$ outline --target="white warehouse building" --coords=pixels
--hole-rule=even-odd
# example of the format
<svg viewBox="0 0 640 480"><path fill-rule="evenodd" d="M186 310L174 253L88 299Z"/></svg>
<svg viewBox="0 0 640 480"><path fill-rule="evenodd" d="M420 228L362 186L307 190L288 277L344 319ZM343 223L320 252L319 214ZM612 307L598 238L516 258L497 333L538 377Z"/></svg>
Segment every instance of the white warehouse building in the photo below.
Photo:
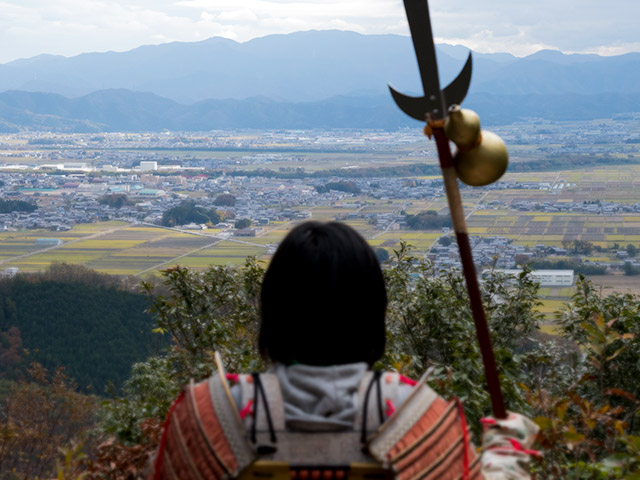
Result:
<svg viewBox="0 0 640 480"><path fill-rule="evenodd" d="M140 164L140 170L143 171L154 171L158 170L158 166L156 161L141 161Z"/></svg>
<svg viewBox="0 0 640 480"><path fill-rule="evenodd" d="M572 286L574 282L574 270L533 270L531 273L531 278L540 283L540 286L545 287L565 287ZM507 269L503 270L497 269L495 270L508 276L517 276L523 271L518 269ZM486 269L483 273L483 277L490 271Z"/></svg>

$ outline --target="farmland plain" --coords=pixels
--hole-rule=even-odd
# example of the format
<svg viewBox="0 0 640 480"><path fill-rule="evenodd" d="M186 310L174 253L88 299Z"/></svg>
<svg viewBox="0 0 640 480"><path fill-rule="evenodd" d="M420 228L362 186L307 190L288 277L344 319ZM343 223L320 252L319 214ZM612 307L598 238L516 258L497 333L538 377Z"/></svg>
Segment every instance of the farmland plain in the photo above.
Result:
<svg viewBox="0 0 640 480"><path fill-rule="evenodd" d="M640 248L640 212L587 213L560 208L564 204L611 202L620 205L640 204L640 116L631 116L587 122L550 122L542 120L493 128L509 145L511 167L499 183L488 187L460 189L470 234L482 237L503 237L530 249L540 244L556 248L574 240L586 241L603 250L630 245ZM407 130L399 132L226 132L188 134L188 141L208 148L155 147L154 141L166 141L155 134L118 134L102 136L60 135L51 146L37 146L28 135L0 137L0 155L41 166L55 158L80 159L95 167L107 157L124 163L118 165L132 172L141 159L159 160L161 164L180 164L218 172L269 170L273 172L292 173L350 172L362 168L400 168L418 163L437 166L436 148L419 131ZM147 223L113 221L75 224L69 231L33 230L0 231L0 270L15 266L25 272L42 270L54 262L77 263L105 273L131 275L143 278L178 264L201 270L211 265L240 264L249 255L267 263L275 246L299 220L274 222L262 228L255 237L234 237L231 233L213 229L195 231L165 228ZM440 229L417 231L402 226L403 214L415 214L429 209L445 215L448 209L444 195L377 197L362 194L336 201L294 205L292 210L308 213L309 218L322 221L338 219L355 227L375 248L384 248L391 254L403 241L411 245L416 256L426 253L445 234ZM634 277L608 275L591 278L605 291L640 292ZM174 172L177 185L172 194L199 200L207 198L210 192L190 188L188 175ZM552 310L559 299L567 299L573 290L542 288L544 314ZM440 179L439 175L407 177L407 193L417 183ZM370 219L390 216L396 220L382 229ZM594 252L587 260L606 263L612 256ZM49 193L38 197L38 202L54 201ZM551 166L542 168L533 165L539 161L549 161ZM385 178L374 178L372 182L386 182ZM156 182L168 177L158 176Z"/></svg>
<svg viewBox="0 0 640 480"><path fill-rule="evenodd" d="M247 256L255 256L268 262L270 246L279 242L295 222L284 222L267 226L254 238L223 237L220 230L191 231L165 228L152 225L112 221L77 225L66 233L43 230L23 230L15 232L0 232L0 267L17 267L22 271L40 270L53 262L78 263L105 273L137 275L153 274L178 263L198 270L211 265L242 263ZM503 179L509 186L516 182L545 184L545 189L502 188L498 189L461 189L471 235L506 237L521 245L531 247L538 244L560 246L563 241L584 240L606 249L614 244L640 246L640 214L614 214L608 215L562 212L518 211L509 207L513 201L548 202L615 201L623 203L640 202L640 165L553 172L507 173ZM413 213L431 209L442 213L447 211L445 198L376 200L370 197L356 197L351 200L362 204L357 218L348 218L342 205L316 205L308 209L312 219L325 221L338 218L360 231L373 246L391 250L403 240L413 246L417 255L426 252L442 235L442 231L417 231L398 229L378 230L364 219L371 214L400 212ZM38 244L38 239L59 239L59 245L44 247Z"/></svg>

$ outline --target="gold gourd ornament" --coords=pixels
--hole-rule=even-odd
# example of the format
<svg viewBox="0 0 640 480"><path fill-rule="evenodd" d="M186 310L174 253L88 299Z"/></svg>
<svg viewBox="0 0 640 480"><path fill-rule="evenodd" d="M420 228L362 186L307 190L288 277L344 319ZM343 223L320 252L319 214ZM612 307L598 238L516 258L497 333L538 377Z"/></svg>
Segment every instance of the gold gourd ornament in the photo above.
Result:
<svg viewBox="0 0 640 480"><path fill-rule="evenodd" d="M481 130L479 116L470 109L462 109L457 105L452 105L449 110L449 114L445 121L444 128L447 138L456 144L457 150L454 155L453 161L457 176L463 183L472 186L484 186L495 182L504 174L508 165L508 154L506 146L499 136L492 132Z"/></svg>
<svg viewBox="0 0 640 480"><path fill-rule="evenodd" d="M482 130L480 136L481 140L479 144L469 149L459 148L454 156L453 161L457 176L464 183L471 186L485 186L495 182L503 175L507 168L508 164L508 152L505 144L499 136L492 132Z"/></svg>
<svg viewBox="0 0 640 480"><path fill-rule="evenodd" d="M480 133L480 121L479 117L474 111L467 109L461 109L459 105L454 105L449 108L449 114L445 120L444 130L448 139L453 142L459 147L470 146L475 145Z"/></svg>

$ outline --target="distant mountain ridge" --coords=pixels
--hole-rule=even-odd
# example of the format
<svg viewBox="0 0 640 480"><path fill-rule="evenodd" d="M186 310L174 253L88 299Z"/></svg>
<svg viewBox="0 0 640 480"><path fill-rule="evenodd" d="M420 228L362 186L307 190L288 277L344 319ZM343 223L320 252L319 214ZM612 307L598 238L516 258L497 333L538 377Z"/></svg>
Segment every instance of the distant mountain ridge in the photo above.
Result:
<svg viewBox="0 0 640 480"><path fill-rule="evenodd" d="M43 130L66 131L94 131L205 130L223 128L311 128L318 127L393 128L414 123L395 107L387 91L387 83L408 94L422 91L410 38L396 35L363 35L352 32L334 30L301 32L285 35L272 35L241 43L218 37L193 43L179 42L141 47L125 52L87 53L68 58L44 55L0 65L0 115L0 131ZM593 55L568 55L546 49L521 59L505 53L473 54L473 78L465 106L477 109L485 123L506 123L526 118L584 119L640 110L640 52L611 57ZM467 48L442 44L438 49L440 76L444 85L458 74L468 53Z"/></svg>
<svg viewBox="0 0 640 480"><path fill-rule="evenodd" d="M0 91L17 90L56 93L70 97L82 96L98 90L119 88L150 93L184 103L208 99L243 99L258 96L293 102L322 100L340 95L376 95L385 93L388 81L403 90L421 91L411 38L397 35L362 35L354 32L330 30L266 36L242 43L219 37L197 42L180 42L143 46L125 52L87 53L68 58L48 55L18 60L0 65ZM521 59L508 54L474 54L474 72L470 93L528 94L533 93L555 94L570 93L583 94L640 92L640 52L608 57L593 55L571 55L545 50ZM466 47L444 45L437 49L442 82L447 82L459 72L467 53Z"/></svg>
<svg viewBox="0 0 640 480"><path fill-rule="evenodd" d="M263 97L241 100L204 100L187 106L149 93L143 93L120 89L98 91L82 97L71 99L55 94L12 91L0 93L0 132L41 131L69 132L136 131L202 131L239 128L267 129L360 128L395 129L406 126L418 126L418 122L402 114L388 95L356 97L341 96L317 102L288 102L276 101ZM510 95L476 94L464 105L479 112L483 125L497 125L532 119L583 120L608 117L612 115L640 111L640 94L560 95Z"/></svg>

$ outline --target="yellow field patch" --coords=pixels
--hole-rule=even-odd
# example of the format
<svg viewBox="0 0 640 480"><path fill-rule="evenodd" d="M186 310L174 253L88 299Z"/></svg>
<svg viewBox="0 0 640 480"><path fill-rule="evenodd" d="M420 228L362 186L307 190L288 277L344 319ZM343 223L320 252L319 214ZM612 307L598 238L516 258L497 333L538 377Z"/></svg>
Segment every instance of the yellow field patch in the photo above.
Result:
<svg viewBox="0 0 640 480"><path fill-rule="evenodd" d="M438 233L436 234L432 233L416 232L409 232L403 231L396 233L396 237L401 237L399 238L407 240L420 239L427 239L432 238L430 239L436 238L442 235L442 233Z"/></svg>
<svg viewBox="0 0 640 480"><path fill-rule="evenodd" d="M387 240L385 240L381 238L377 238L373 239L368 239L367 241L372 247L376 247L380 245L386 241Z"/></svg>
<svg viewBox="0 0 640 480"><path fill-rule="evenodd" d="M524 240L518 239L516 243L519 245L533 247L539 243L541 243L534 240Z"/></svg>
<svg viewBox="0 0 640 480"><path fill-rule="evenodd" d="M201 257L182 257L178 262L181 266L191 268L200 268L204 269L216 263L213 263L214 257L203 258Z"/></svg>
<svg viewBox="0 0 640 480"><path fill-rule="evenodd" d="M75 249L88 249L111 250L120 250L132 247L145 242L145 240L105 240L100 238L95 239L83 240L67 245L63 245L59 248L60 250Z"/></svg>
<svg viewBox="0 0 640 480"><path fill-rule="evenodd" d="M138 258L143 259L149 257L157 257L174 258L187 252L185 250L164 248L147 248L143 249L133 249L115 252L110 257L127 258Z"/></svg>
<svg viewBox="0 0 640 480"><path fill-rule="evenodd" d="M565 306L567 302L562 300L549 300L545 299L541 300L542 304L536 307L536 310L542 313L551 313L559 311Z"/></svg>
<svg viewBox="0 0 640 480"><path fill-rule="evenodd" d="M473 212L473 216L480 215L497 215L499 214L497 210L475 210L477 211Z"/></svg>
<svg viewBox="0 0 640 480"><path fill-rule="evenodd" d="M164 232L168 234L172 232L172 230L161 228L156 227L140 226L130 226L132 227L127 227L126 230L130 232L145 232L149 233Z"/></svg>
<svg viewBox="0 0 640 480"><path fill-rule="evenodd" d="M554 324L548 323L540 326L540 331L548 335L555 335L553 336L560 334L561 330L561 328Z"/></svg>
<svg viewBox="0 0 640 480"><path fill-rule="evenodd" d="M78 224L73 227L71 231L84 234L89 233L94 233L103 231L128 225L128 222L118 221L108 221L106 222L101 222L86 224Z"/></svg>

